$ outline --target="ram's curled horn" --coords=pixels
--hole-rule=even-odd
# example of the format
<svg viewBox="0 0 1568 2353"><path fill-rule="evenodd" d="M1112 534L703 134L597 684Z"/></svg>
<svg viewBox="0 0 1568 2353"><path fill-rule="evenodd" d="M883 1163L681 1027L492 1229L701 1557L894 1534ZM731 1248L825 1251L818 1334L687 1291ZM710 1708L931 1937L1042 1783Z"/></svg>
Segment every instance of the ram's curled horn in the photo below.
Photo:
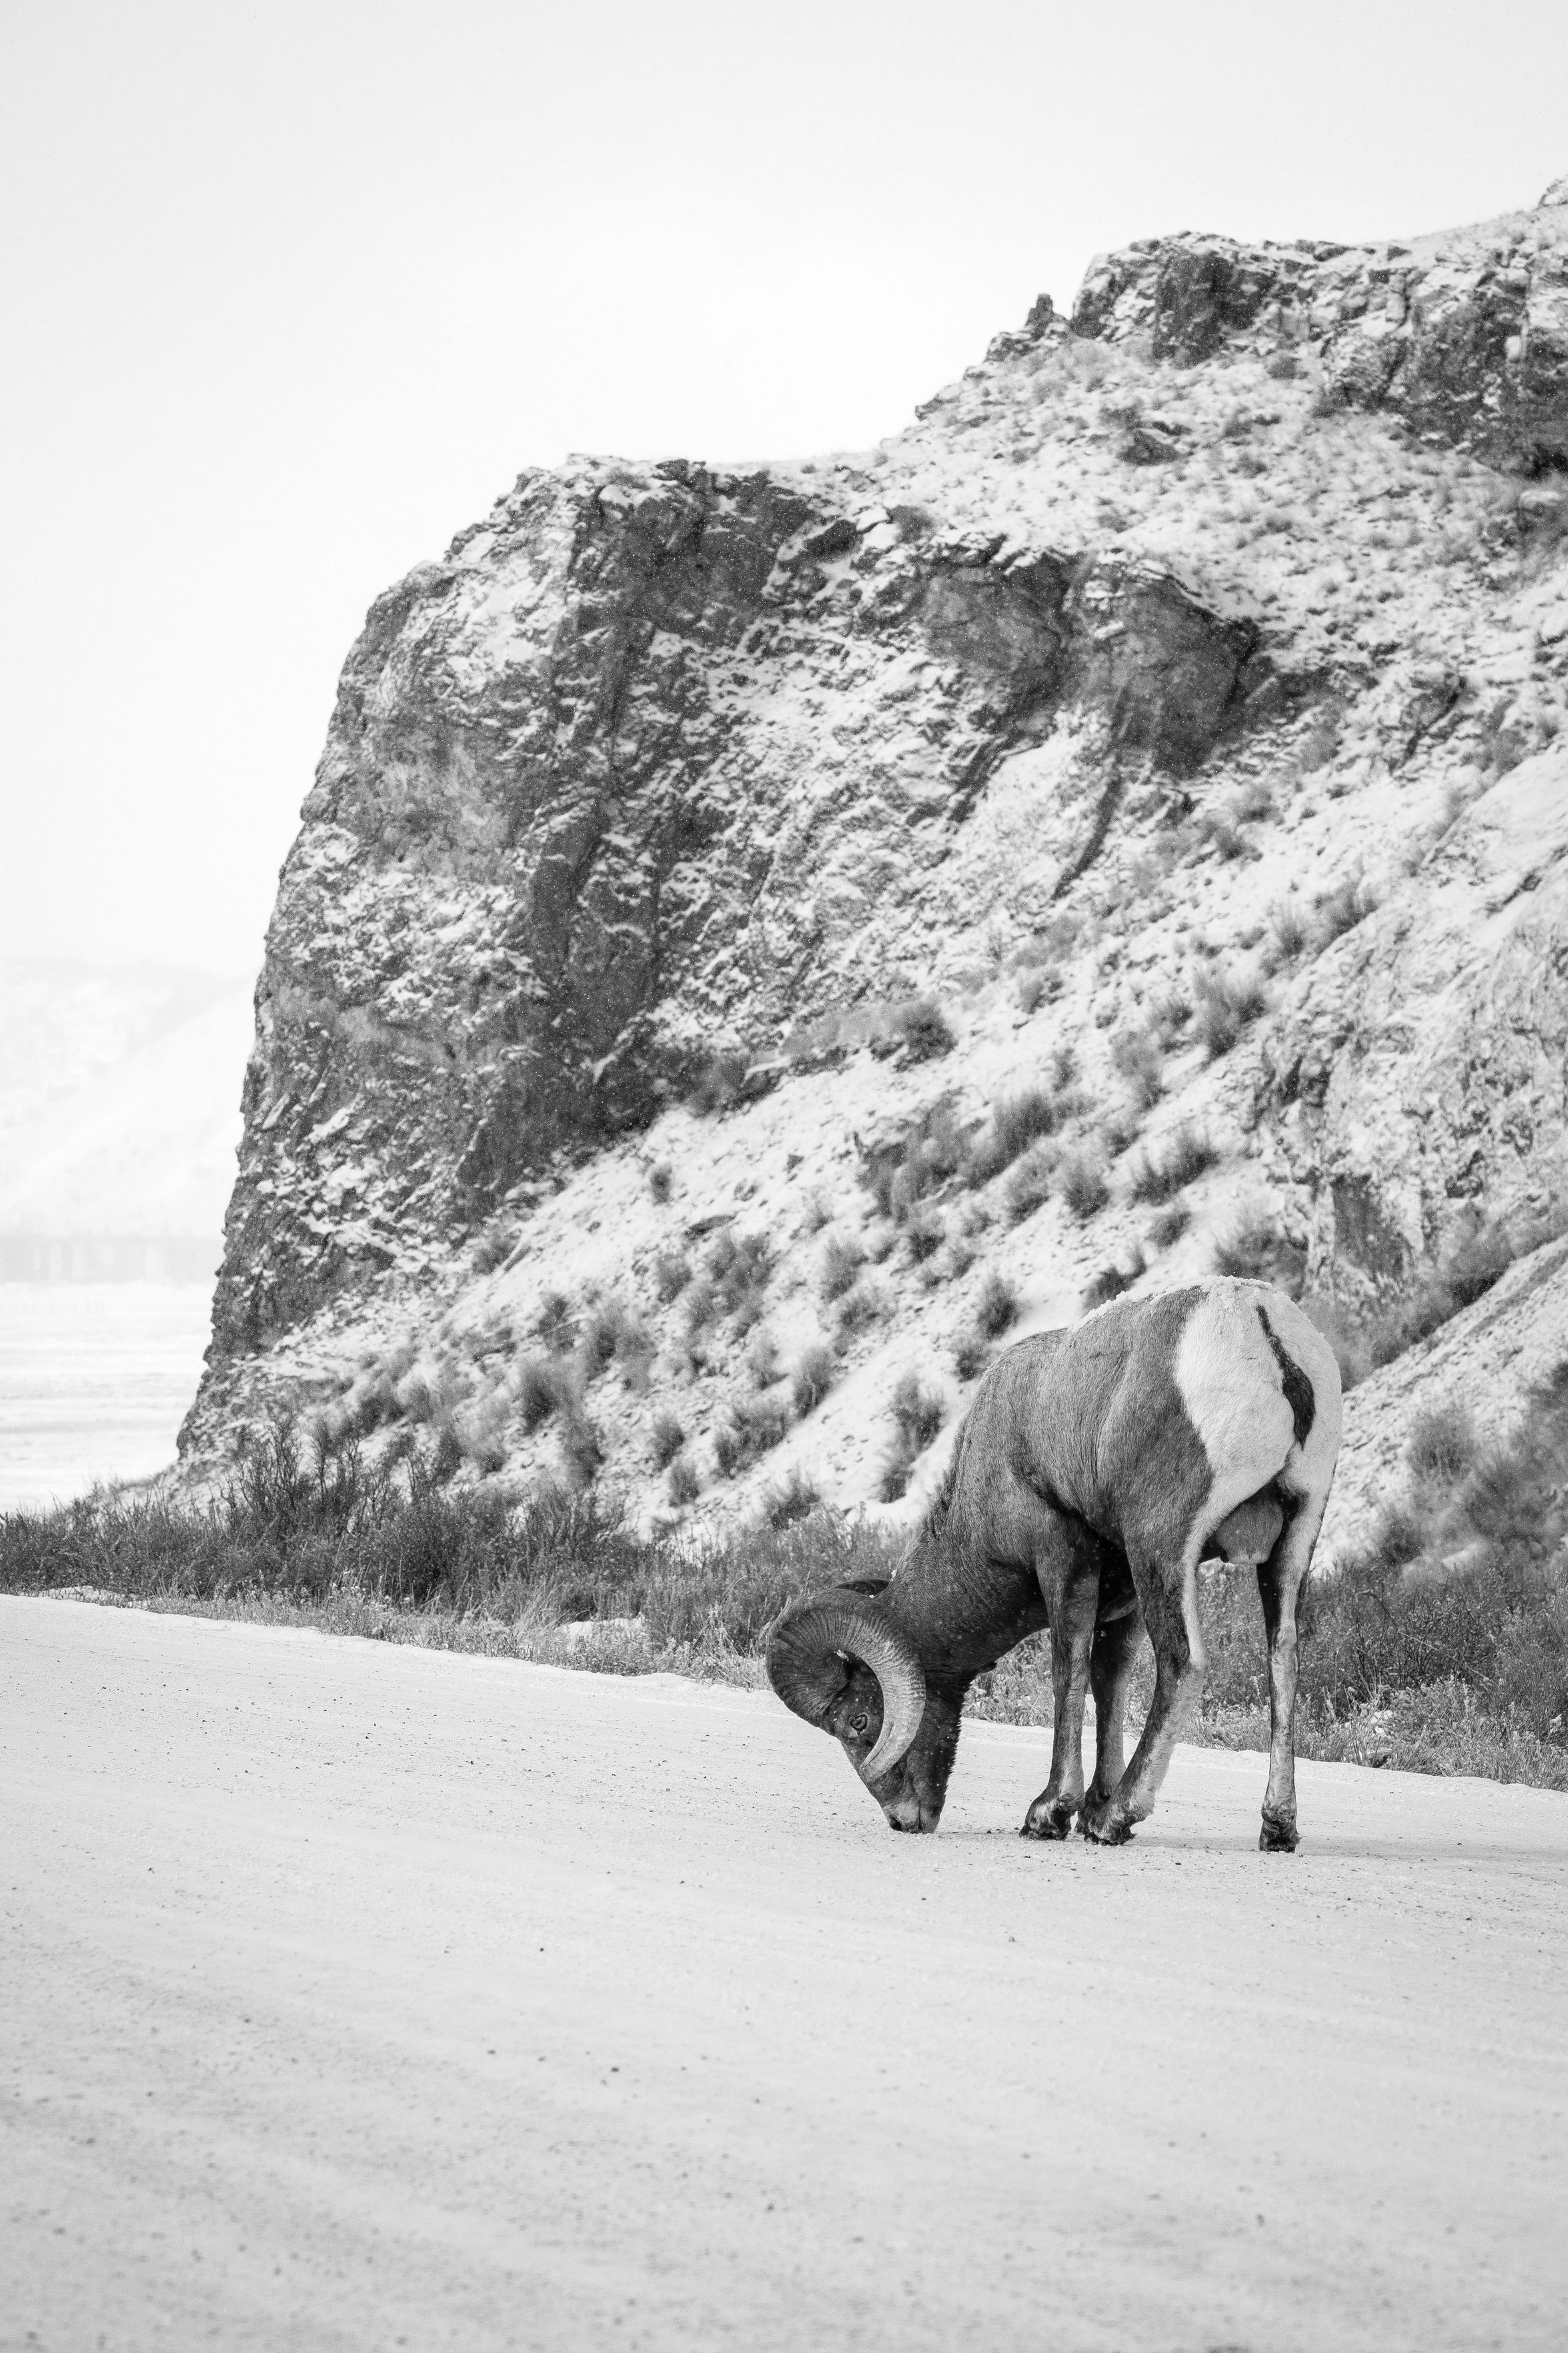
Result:
<svg viewBox="0 0 1568 2353"><path fill-rule="evenodd" d="M900 1761L913 1741L925 1710L926 1690L921 1662L904 1636L857 1595L831 1593L800 1603L780 1620L769 1641L766 1669L775 1693L788 1708L819 1728L845 1684L845 1658L861 1661L877 1678L882 1696L882 1726L875 1746L861 1768L862 1777L870 1781Z"/></svg>

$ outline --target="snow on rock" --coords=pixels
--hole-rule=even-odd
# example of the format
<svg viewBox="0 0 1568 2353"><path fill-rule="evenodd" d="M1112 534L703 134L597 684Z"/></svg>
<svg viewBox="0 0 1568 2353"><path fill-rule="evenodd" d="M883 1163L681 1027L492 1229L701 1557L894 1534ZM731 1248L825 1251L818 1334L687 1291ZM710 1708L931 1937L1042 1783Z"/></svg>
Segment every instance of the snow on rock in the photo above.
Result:
<svg viewBox="0 0 1568 2353"><path fill-rule="evenodd" d="M955 1414L998 1334L1063 1320L1113 1286L1188 1281L1241 1240L1310 1289L1368 1313L1480 1214L1540 1214L1563 1188L1568 824L1568 212L1554 191L1533 211L1397 248L1244 247L1213 237L1152 240L1092 265L1068 326L1047 301L876 450L753 471L587 460L523 475L487 518L377 602L353 650L270 928L208 1372L183 1438L187 1471L211 1477L275 1396L402 1453L443 1445L460 1479L606 1475L647 1514L669 1509L668 1460L696 1516L752 1508L793 1475L838 1502L908 1512L940 1475L944 1442L886 1476L894 1384L911 1371ZM1031 1092L1049 1098L1049 1132L1014 1157L982 1144L997 1103Z"/></svg>

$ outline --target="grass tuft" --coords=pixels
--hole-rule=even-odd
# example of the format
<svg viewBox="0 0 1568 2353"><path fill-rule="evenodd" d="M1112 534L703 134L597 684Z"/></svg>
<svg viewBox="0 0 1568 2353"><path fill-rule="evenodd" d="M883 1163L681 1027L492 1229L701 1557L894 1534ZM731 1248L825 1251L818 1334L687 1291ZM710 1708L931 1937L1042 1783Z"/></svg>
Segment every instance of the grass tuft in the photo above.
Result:
<svg viewBox="0 0 1568 2353"><path fill-rule="evenodd" d="M1248 1027L1267 1009L1268 991L1260 975L1247 969L1226 971L1203 971L1195 976L1194 985L1194 1018L1198 1037L1209 1060L1218 1060L1232 1050Z"/></svg>
<svg viewBox="0 0 1568 2353"><path fill-rule="evenodd" d="M816 1409L826 1396L833 1384L836 1367L832 1352L826 1345L818 1343L808 1346L800 1356L791 1376L791 1398L796 1416L803 1419Z"/></svg>
<svg viewBox="0 0 1568 2353"><path fill-rule="evenodd" d="M1074 1151L1062 1161L1058 1176L1058 1188L1066 1207L1079 1222L1088 1222L1106 1206L1110 1198L1110 1187L1104 1167L1097 1156L1084 1151Z"/></svg>
<svg viewBox="0 0 1568 2353"><path fill-rule="evenodd" d="M993 1269L987 1274L975 1302L974 1326L986 1340L994 1340L1016 1320L1019 1302L1016 1287L998 1271Z"/></svg>
<svg viewBox="0 0 1568 2353"><path fill-rule="evenodd" d="M824 1302L830 1303L843 1297L855 1284L865 1259L864 1248L858 1240L830 1233L824 1248L819 1272L819 1291Z"/></svg>
<svg viewBox="0 0 1568 2353"><path fill-rule="evenodd" d="M1247 1212L1227 1234L1215 1240L1215 1268L1219 1274L1278 1285L1293 1296L1300 1294L1305 1265L1304 1252L1288 1240L1271 1212L1259 1208Z"/></svg>
<svg viewBox="0 0 1568 2353"><path fill-rule="evenodd" d="M668 1409L661 1408L654 1416L651 1433L651 1451L655 1468L666 1470L680 1452L686 1442L686 1432L678 1417Z"/></svg>
<svg viewBox="0 0 1568 2353"><path fill-rule="evenodd" d="M1163 1157L1156 1158L1145 1151L1132 1166L1130 1174L1130 1199L1134 1203L1162 1203L1169 1200L1218 1162L1220 1154L1206 1134L1188 1124L1175 1131Z"/></svg>
<svg viewBox="0 0 1568 2353"><path fill-rule="evenodd" d="M1037 1141L1054 1133L1059 1114L1053 1096L1044 1089L1033 1088L996 1103L986 1128L965 1157L962 1172L963 1181L973 1188L989 1182L1006 1168Z"/></svg>
<svg viewBox="0 0 1568 2353"><path fill-rule="evenodd" d="M913 1370L905 1372L897 1382L889 1400L894 1431L883 1459L879 1491L882 1502L894 1502L904 1494L914 1462L940 1433L947 1411L942 1393L923 1384Z"/></svg>

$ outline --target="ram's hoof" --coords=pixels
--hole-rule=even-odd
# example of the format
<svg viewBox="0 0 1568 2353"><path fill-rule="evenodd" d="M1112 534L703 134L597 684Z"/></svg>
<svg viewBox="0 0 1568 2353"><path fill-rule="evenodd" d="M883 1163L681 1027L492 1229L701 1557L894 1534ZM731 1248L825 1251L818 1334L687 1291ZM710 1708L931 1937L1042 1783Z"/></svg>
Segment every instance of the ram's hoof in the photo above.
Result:
<svg viewBox="0 0 1568 2353"><path fill-rule="evenodd" d="M1287 1817L1272 1814L1266 1807L1262 1812L1262 1824L1258 1841L1259 1851L1264 1852L1294 1852L1300 1842L1294 1816Z"/></svg>
<svg viewBox="0 0 1568 2353"><path fill-rule="evenodd" d="M1076 1809L1068 1801L1057 1801L1046 1808L1037 1802L1029 1810L1020 1831L1022 1837L1044 1841L1063 1841L1069 1835Z"/></svg>
<svg viewBox="0 0 1568 2353"><path fill-rule="evenodd" d="M1094 1842L1109 1845L1119 1845L1126 1842L1131 1838L1133 1826L1131 1820L1108 1807L1085 1809L1079 1819L1079 1827L1081 1834Z"/></svg>

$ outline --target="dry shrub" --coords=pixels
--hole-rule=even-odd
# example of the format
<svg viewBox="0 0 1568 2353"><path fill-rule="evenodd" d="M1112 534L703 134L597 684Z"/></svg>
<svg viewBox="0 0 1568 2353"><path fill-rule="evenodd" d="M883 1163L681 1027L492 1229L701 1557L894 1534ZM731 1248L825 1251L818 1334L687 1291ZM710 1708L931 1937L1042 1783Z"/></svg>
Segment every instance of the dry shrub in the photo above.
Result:
<svg viewBox="0 0 1568 2353"><path fill-rule="evenodd" d="M1316 901L1313 912L1313 936L1320 953L1365 920L1376 908L1378 902L1371 887L1359 873L1345 879Z"/></svg>
<svg viewBox="0 0 1568 2353"><path fill-rule="evenodd" d="M986 1341L995 1339L1017 1319L1018 1295L1016 1286L997 1270L992 1269L987 1274L976 1300L974 1313L974 1326Z"/></svg>
<svg viewBox="0 0 1568 2353"><path fill-rule="evenodd" d="M438 1410L439 1403L437 1383L425 1368L417 1368L408 1373L398 1386L396 1398L401 1414L413 1423L428 1422Z"/></svg>
<svg viewBox="0 0 1568 2353"><path fill-rule="evenodd" d="M985 1130L973 1146L963 1166L963 1182L973 1187L986 1183L1004 1171L1038 1139L1051 1135L1058 1122L1058 1109L1051 1095L1038 1087L997 1102Z"/></svg>
<svg viewBox="0 0 1568 2353"><path fill-rule="evenodd" d="M835 1365L832 1353L825 1344L814 1344L803 1352L791 1377L791 1396L795 1413L803 1418L816 1409L828 1393L835 1377Z"/></svg>
<svg viewBox="0 0 1568 2353"><path fill-rule="evenodd" d="M700 1478L689 1455L683 1452L678 1454L669 1465L667 1484L667 1493L671 1505L679 1509L695 1501L700 1492Z"/></svg>
<svg viewBox="0 0 1568 2353"><path fill-rule="evenodd" d="M1053 1142L1047 1140L1034 1145L1015 1166L1006 1188L1007 1213L1012 1222L1018 1223L1028 1218L1050 1198L1058 1153Z"/></svg>
<svg viewBox="0 0 1568 2353"><path fill-rule="evenodd" d="M741 1096L749 1071L748 1056L738 1049L723 1047L704 1051L692 1068L685 1084L685 1099L691 1109L700 1116L728 1109Z"/></svg>
<svg viewBox="0 0 1568 2353"><path fill-rule="evenodd" d="M706 1261L707 1278L712 1283L719 1306L731 1315L746 1314L752 1323L771 1270L772 1253L766 1236L761 1233L739 1234L727 1226L714 1238Z"/></svg>
<svg viewBox="0 0 1568 2353"><path fill-rule="evenodd" d="M1210 1060L1219 1059L1233 1049L1248 1026L1267 1009L1268 993L1260 974L1247 968L1222 972L1214 970L1199 971L1193 983L1197 1033Z"/></svg>
<svg viewBox="0 0 1568 2353"><path fill-rule="evenodd" d="M559 1441L562 1457L569 1480L578 1486L586 1487L596 1478L605 1458L604 1446L598 1429L580 1408L574 1406L563 1416Z"/></svg>
<svg viewBox="0 0 1568 2353"><path fill-rule="evenodd" d="M463 1460L463 1447L453 1417L448 1413L443 1415L434 1426L434 1443L426 1459L431 1478L437 1483L445 1484L454 1477Z"/></svg>
<svg viewBox="0 0 1568 2353"><path fill-rule="evenodd" d="M1185 1201L1178 1201L1163 1208L1152 1221L1149 1230L1149 1240L1156 1249L1167 1249L1186 1231L1192 1221L1191 1207Z"/></svg>
<svg viewBox="0 0 1568 2353"><path fill-rule="evenodd" d="M1421 1411L1413 1420L1405 1456L1413 1474L1419 1480L1450 1486L1472 1470L1480 1450L1472 1415L1463 1404L1451 1399Z"/></svg>
<svg viewBox="0 0 1568 2353"><path fill-rule="evenodd" d="M1217 1164L1220 1155L1206 1133L1186 1123L1174 1132L1163 1155L1157 1158L1146 1151L1130 1171L1130 1198L1132 1202L1166 1202L1199 1176Z"/></svg>
<svg viewBox="0 0 1568 2353"><path fill-rule="evenodd" d="M813 1236L831 1222L833 1213L831 1204L823 1188L815 1187L806 1198L802 1208L801 1231L807 1237Z"/></svg>
<svg viewBox="0 0 1568 2353"><path fill-rule="evenodd" d="M819 1291L824 1301L829 1303L843 1297L855 1284L865 1259L864 1246L857 1240L831 1233L825 1245L819 1269Z"/></svg>
<svg viewBox="0 0 1568 2353"><path fill-rule="evenodd" d="M575 1338L576 1327L570 1302L564 1293L552 1290L543 1294L534 1329L552 1355L564 1355L572 1348Z"/></svg>
<svg viewBox="0 0 1568 2353"><path fill-rule="evenodd" d="M947 1408L941 1391L926 1387L913 1370L904 1373L895 1385L889 1403L895 1430L883 1459L879 1492L883 1502L895 1501L904 1493L914 1461L931 1444L942 1427Z"/></svg>
<svg viewBox="0 0 1568 2353"><path fill-rule="evenodd" d="M517 1409L524 1432L530 1435L557 1412L574 1409L577 1392L569 1366L560 1359L535 1356L523 1359L517 1367L512 1379Z"/></svg>
<svg viewBox="0 0 1568 2353"><path fill-rule="evenodd" d="M1071 1153L1062 1161L1058 1175L1058 1187L1065 1206L1079 1222L1087 1222L1105 1207L1110 1198L1110 1187L1103 1165L1096 1155L1082 1150Z"/></svg>
<svg viewBox="0 0 1568 2353"><path fill-rule="evenodd" d="M893 1010L889 1017L890 1026L902 1049L903 1059L909 1063L919 1063L943 1057L953 1050L957 1039L936 1000L924 996Z"/></svg>
<svg viewBox="0 0 1568 2353"><path fill-rule="evenodd" d="M905 1241L910 1260L917 1264L925 1263L940 1250L946 1238L945 1222L938 1211L927 1206L916 1208L910 1215L905 1228Z"/></svg>
<svg viewBox="0 0 1568 2353"><path fill-rule="evenodd" d="M863 1175L879 1212L898 1225L906 1221L922 1198L943 1184L961 1165L964 1149L954 1124L951 1104L944 1101L931 1106L910 1124L895 1146L868 1155Z"/></svg>
<svg viewBox="0 0 1568 2353"><path fill-rule="evenodd" d="M1298 899L1292 894L1274 906L1268 919L1271 940L1271 956L1276 965L1289 964L1303 954L1312 936L1312 927Z"/></svg>
<svg viewBox="0 0 1568 2353"><path fill-rule="evenodd" d="M661 1303L668 1304L679 1295L691 1280L691 1268L686 1257L678 1250L665 1250L658 1253L655 1260L654 1275L656 1292Z"/></svg>
<svg viewBox="0 0 1568 2353"><path fill-rule="evenodd" d="M493 1475L505 1467L506 1449L502 1433L509 1408L505 1397L493 1395L466 1409L455 1418L455 1429L463 1455L481 1478Z"/></svg>
<svg viewBox="0 0 1568 2353"><path fill-rule="evenodd" d="M887 1314L889 1308L888 1297L875 1283L861 1281L842 1298L836 1321L835 1335L837 1346L841 1353L853 1339Z"/></svg>
<svg viewBox="0 0 1568 2353"><path fill-rule="evenodd" d="M578 1351L585 1378L591 1379L622 1356L629 1362L645 1364L652 1354L652 1343L639 1320L616 1298L593 1305L583 1320Z"/></svg>
<svg viewBox="0 0 1568 2353"><path fill-rule="evenodd" d="M760 1515L764 1525L774 1532L788 1527L807 1517L822 1504L821 1493L799 1464L795 1464L782 1481L763 1492L760 1501Z"/></svg>
<svg viewBox="0 0 1568 2353"><path fill-rule="evenodd" d="M668 1409L660 1408L654 1416L651 1433L651 1451L655 1467L660 1470L667 1469L680 1452L686 1442L686 1433L678 1417Z"/></svg>
<svg viewBox="0 0 1568 2353"><path fill-rule="evenodd" d="M1083 1295L1082 1306L1085 1312L1089 1312L1120 1296L1132 1287L1146 1270L1147 1261L1141 1248L1135 1248L1131 1262L1125 1271L1115 1263L1109 1264L1089 1282Z"/></svg>
<svg viewBox="0 0 1568 2353"><path fill-rule="evenodd" d="M518 1239L520 1229L512 1219L500 1218L490 1221L481 1232L473 1249L470 1263L475 1273L481 1275L493 1271L508 1258Z"/></svg>
<svg viewBox="0 0 1568 2353"><path fill-rule="evenodd" d="M1215 1270L1220 1274L1279 1286L1294 1297L1300 1293L1305 1265L1304 1253L1286 1238L1273 1214L1262 1208L1246 1211L1226 1236L1216 1239L1215 1249Z"/></svg>
<svg viewBox="0 0 1568 2353"><path fill-rule="evenodd" d="M1256 846L1247 840L1241 830L1233 807L1222 807L1203 813L1193 822L1193 839L1198 849L1211 846L1221 862L1237 861L1257 858L1260 854Z"/></svg>
<svg viewBox="0 0 1568 2353"><path fill-rule="evenodd" d="M1142 1114L1135 1106L1124 1106L1111 1111L1104 1117L1100 1129L1100 1143L1104 1152L1111 1158L1120 1158L1128 1149L1141 1130Z"/></svg>
<svg viewBox="0 0 1568 2353"><path fill-rule="evenodd" d="M732 1476L781 1441L790 1423L787 1405L782 1398L740 1397L729 1401L728 1419L716 1429L713 1440L716 1461L723 1476Z"/></svg>
<svg viewBox="0 0 1568 2353"><path fill-rule="evenodd" d="M718 1288L705 1275L693 1281L687 1289L685 1324L688 1349L695 1355L698 1342L716 1318L719 1308Z"/></svg>
<svg viewBox="0 0 1568 2353"><path fill-rule="evenodd" d="M1153 1108L1163 1092L1163 1051L1159 1039L1148 1030L1122 1031L1111 1043L1111 1060L1118 1072L1127 1081L1134 1104L1144 1113Z"/></svg>

